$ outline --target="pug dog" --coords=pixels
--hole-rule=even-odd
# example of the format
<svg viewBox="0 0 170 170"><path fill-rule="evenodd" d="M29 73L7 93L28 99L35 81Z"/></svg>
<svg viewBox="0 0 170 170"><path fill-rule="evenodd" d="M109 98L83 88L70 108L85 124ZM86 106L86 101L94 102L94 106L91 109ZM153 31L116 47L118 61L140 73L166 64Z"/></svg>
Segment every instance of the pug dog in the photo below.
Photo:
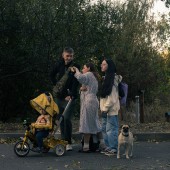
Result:
<svg viewBox="0 0 170 170"><path fill-rule="evenodd" d="M133 154L133 142L134 140L132 132L130 132L130 129L128 125L122 125L120 135L119 133L118 140L118 146L117 155L117 159L121 158L120 157L120 150L121 146L124 146L125 150L126 159L129 159L129 155L131 158Z"/></svg>

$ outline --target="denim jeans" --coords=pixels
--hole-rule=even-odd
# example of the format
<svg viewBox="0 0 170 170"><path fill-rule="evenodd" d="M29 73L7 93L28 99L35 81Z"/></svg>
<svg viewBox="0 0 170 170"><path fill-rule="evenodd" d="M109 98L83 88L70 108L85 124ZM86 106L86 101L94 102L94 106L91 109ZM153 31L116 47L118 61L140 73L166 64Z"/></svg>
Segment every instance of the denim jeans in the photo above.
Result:
<svg viewBox="0 0 170 170"><path fill-rule="evenodd" d="M38 146L40 149L43 147L43 138L46 138L48 135L49 134L49 130L39 130L41 131L36 131L36 133L35 134Z"/></svg>
<svg viewBox="0 0 170 170"><path fill-rule="evenodd" d="M118 143L118 115L108 116L107 114L107 117L102 117L102 130L105 143L108 148L109 146L109 148L117 151Z"/></svg>
<svg viewBox="0 0 170 170"><path fill-rule="evenodd" d="M72 101L69 107L66 112L65 111L64 117L60 125L61 135L61 139L68 141L69 144L71 144L72 130L72 124L71 120L73 116L75 103L75 99L73 100ZM58 105L60 114L62 114L67 104L67 101L59 99L60 98L55 98L54 100L56 103Z"/></svg>

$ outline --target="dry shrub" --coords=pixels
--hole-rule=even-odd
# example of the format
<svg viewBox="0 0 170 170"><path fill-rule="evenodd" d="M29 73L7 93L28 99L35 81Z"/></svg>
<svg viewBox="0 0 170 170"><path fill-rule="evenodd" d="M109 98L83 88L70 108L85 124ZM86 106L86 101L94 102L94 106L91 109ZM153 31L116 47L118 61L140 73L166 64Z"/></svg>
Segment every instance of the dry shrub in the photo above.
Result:
<svg viewBox="0 0 170 170"><path fill-rule="evenodd" d="M127 110L124 116L125 121L127 121L129 123L133 123L137 122L136 113L136 106L134 102L132 101L127 108Z"/></svg>
<svg viewBox="0 0 170 170"><path fill-rule="evenodd" d="M166 105L161 104L160 100L159 99L155 99L153 103L151 104L144 104L144 121L145 123L160 122L165 122L166 118L165 120L165 113L169 111L170 111L170 108ZM137 122L136 113L136 103L132 101L128 107L126 112L125 119L127 122L131 122L132 123Z"/></svg>
<svg viewBox="0 0 170 170"><path fill-rule="evenodd" d="M161 104L160 100L159 99L155 99L153 103L150 105L145 105L144 110L145 122L157 122L159 121L164 122L165 120L165 112L169 111L168 110L168 107L165 105Z"/></svg>

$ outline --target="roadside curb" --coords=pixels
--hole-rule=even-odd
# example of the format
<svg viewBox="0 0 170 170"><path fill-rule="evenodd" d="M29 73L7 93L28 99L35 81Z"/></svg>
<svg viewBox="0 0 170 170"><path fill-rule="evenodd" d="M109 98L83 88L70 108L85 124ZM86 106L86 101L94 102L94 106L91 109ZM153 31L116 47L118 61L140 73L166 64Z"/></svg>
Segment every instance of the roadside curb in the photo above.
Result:
<svg viewBox="0 0 170 170"><path fill-rule="evenodd" d="M160 133L156 132L151 132L153 133L149 132L147 133L142 133L134 134L134 139L135 137L136 141L170 141L170 133L162 133L158 132Z"/></svg>
<svg viewBox="0 0 170 170"><path fill-rule="evenodd" d="M135 142L136 141L170 141L170 133L165 133L149 132L147 133L134 133ZM24 135L24 133L0 133L0 138L16 138L23 137ZM77 133L73 133L72 137L73 137L74 140L81 140L81 134ZM56 138L60 138L60 133L58 133L56 134L55 135Z"/></svg>

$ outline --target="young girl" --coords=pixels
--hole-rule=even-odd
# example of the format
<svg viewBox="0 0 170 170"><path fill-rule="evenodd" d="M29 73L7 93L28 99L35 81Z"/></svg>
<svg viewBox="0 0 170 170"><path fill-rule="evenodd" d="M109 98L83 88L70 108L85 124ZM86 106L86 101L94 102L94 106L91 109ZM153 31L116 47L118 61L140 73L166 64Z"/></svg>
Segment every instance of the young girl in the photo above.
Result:
<svg viewBox="0 0 170 170"><path fill-rule="evenodd" d="M102 61L101 67L101 71L105 73L105 76L102 84L100 96L100 107L102 114L102 131L104 136L104 140L107 147L102 153L104 153L107 155L115 155L117 151L118 141L118 112L120 108L119 98L118 91L118 83L121 81L116 74L116 69L115 65L112 60L108 59L106 59Z"/></svg>

